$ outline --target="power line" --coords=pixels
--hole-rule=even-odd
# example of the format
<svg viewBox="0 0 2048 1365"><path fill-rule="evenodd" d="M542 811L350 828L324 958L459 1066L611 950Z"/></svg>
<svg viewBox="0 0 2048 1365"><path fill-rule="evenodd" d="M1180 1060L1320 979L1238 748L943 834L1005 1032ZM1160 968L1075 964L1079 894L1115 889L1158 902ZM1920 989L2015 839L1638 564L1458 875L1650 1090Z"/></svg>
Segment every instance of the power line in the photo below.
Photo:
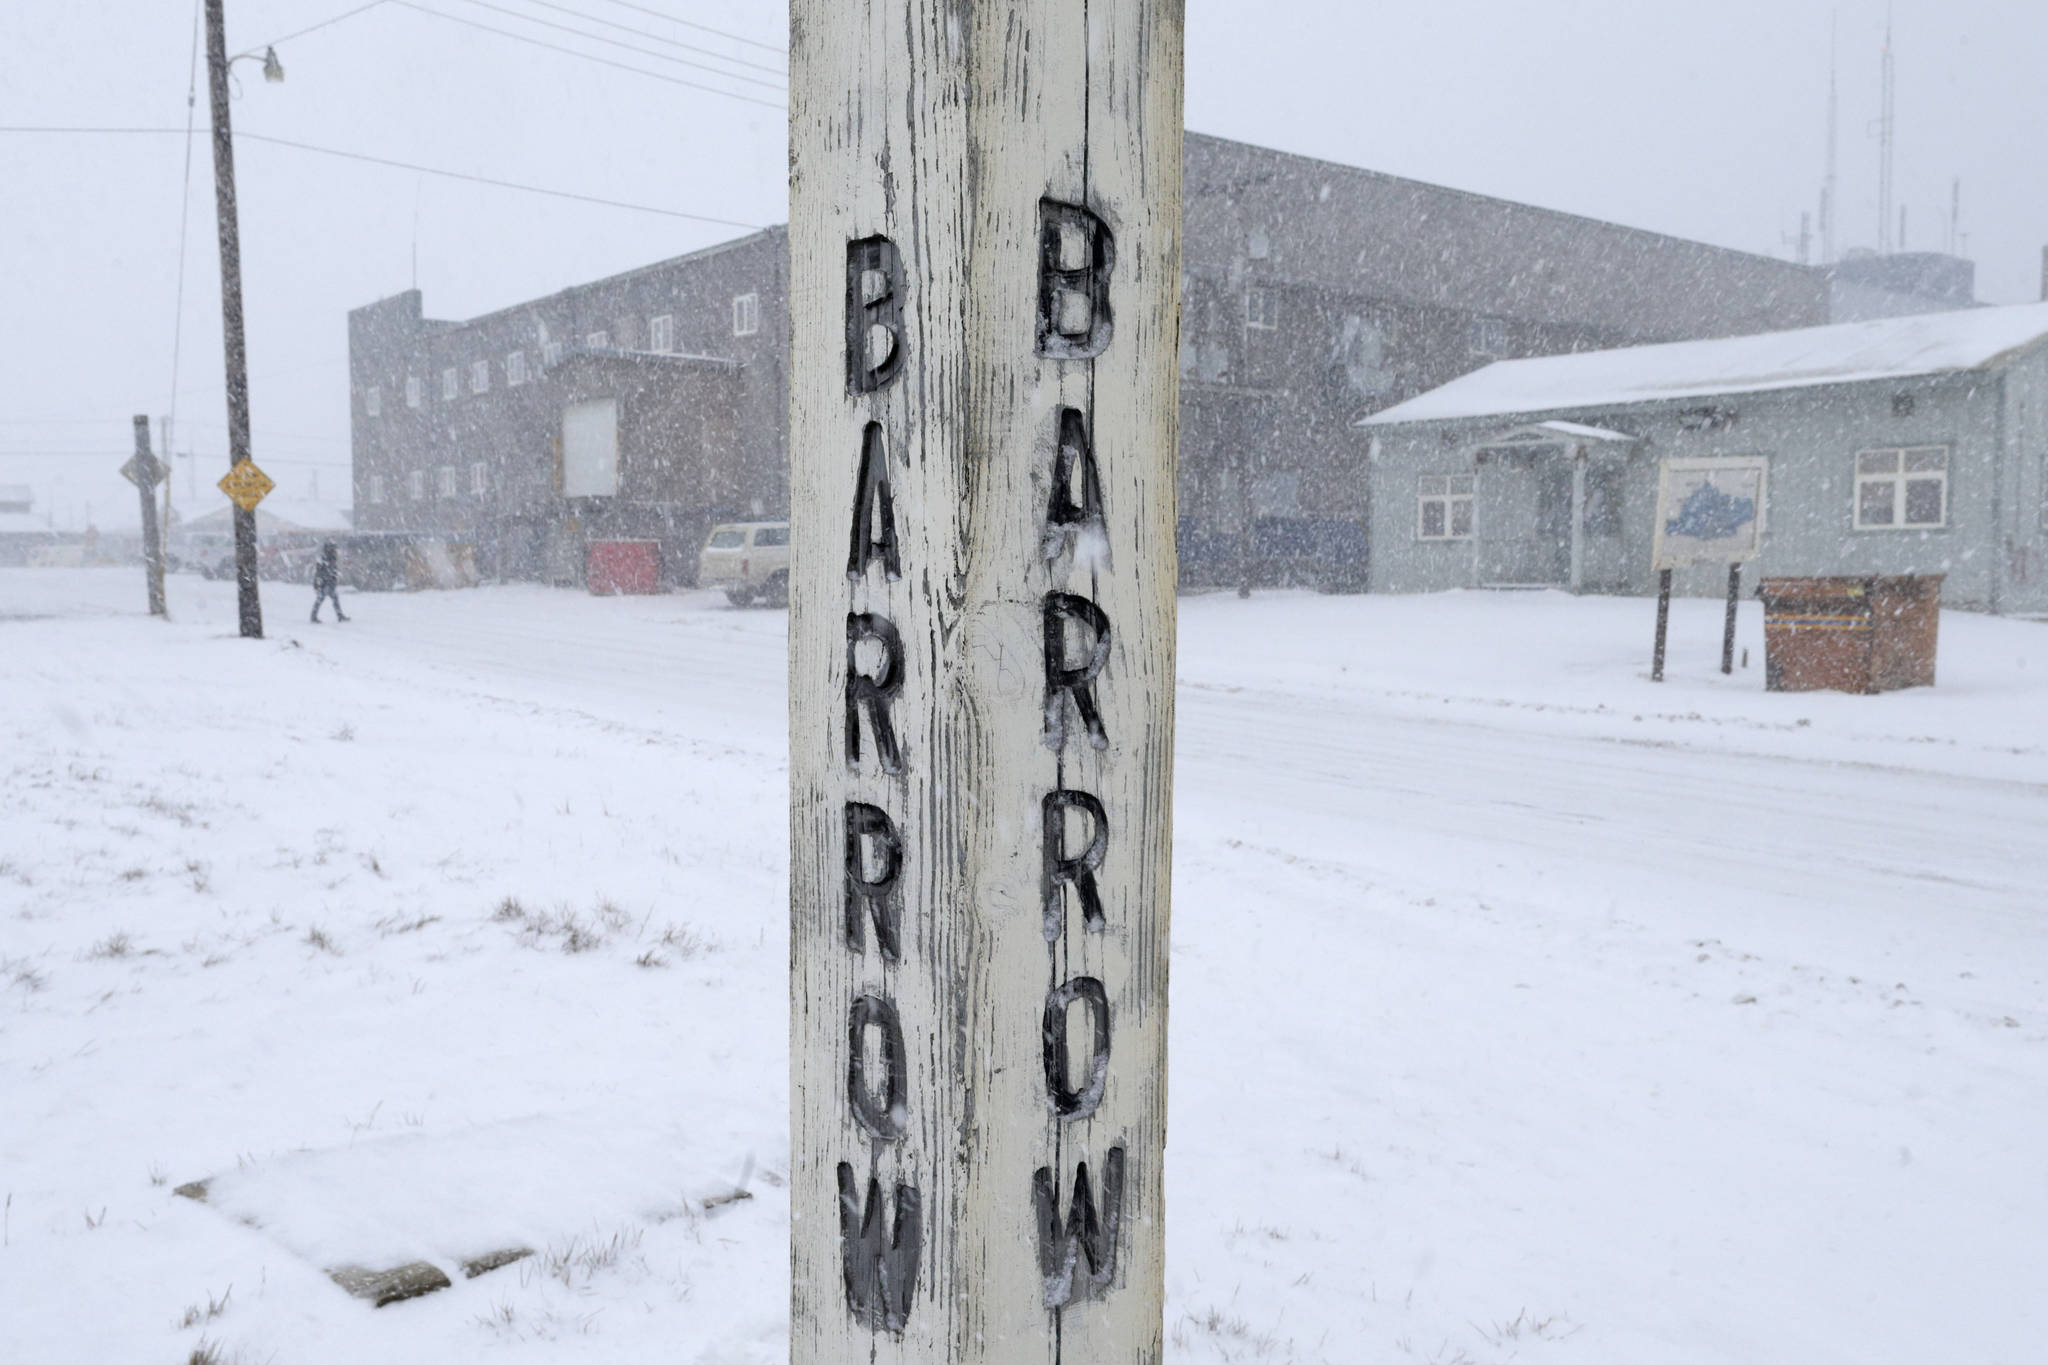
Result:
<svg viewBox="0 0 2048 1365"><path fill-rule="evenodd" d="M781 55L785 54L784 48L721 30L625 0L608 0L619 7L649 15L671 23L709 33L724 38Z"/></svg>
<svg viewBox="0 0 2048 1365"><path fill-rule="evenodd" d="M262 48L274 47L351 18L387 3L387 0L370 0L366 3L310 26L259 45Z"/></svg>
<svg viewBox="0 0 2048 1365"><path fill-rule="evenodd" d="M743 58L729 56L645 29L612 20L550 0L523 0L528 4L565 14L681 49L711 57L717 60L786 78L786 70L782 67L749 61Z"/></svg>
<svg viewBox="0 0 2048 1365"><path fill-rule="evenodd" d="M575 201L736 228L758 229L760 224L611 199L449 170L235 129L234 139L259 142L313 153L463 181ZM185 130L170 128L66 126L0 125L0 134L129 134L180 135ZM406 4L406 0L384 0L388 3Z"/></svg>
<svg viewBox="0 0 2048 1365"><path fill-rule="evenodd" d="M485 0L462 0L462 2L511 17L520 21L572 35L581 39L614 47L652 59L665 61L717 75L723 78L780 91L784 88L780 83L765 81L667 54L655 52L632 44L538 17ZM536 4L547 0L534 0Z"/></svg>
<svg viewBox="0 0 2048 1365"><path fill-rule="evenodd" d="M411 0L388 0L393 3L422 14L481 30L613 68L673 84L780 111L785 110L787 105L759 99L752 96L666 75L570 48L416 4Z"/></svg>
<svg viewBox="0 0 2048 1365"><path fill-rule="evenodd" d="M188 79L187 120L185 132L183 183L181 193L178 262L169 406L164 418L162 438L167 444L174 435L181 356L184 288L186 276L193 132L196 115L196 82L201 13L201 0L195 0L193 37Z"/></svg>

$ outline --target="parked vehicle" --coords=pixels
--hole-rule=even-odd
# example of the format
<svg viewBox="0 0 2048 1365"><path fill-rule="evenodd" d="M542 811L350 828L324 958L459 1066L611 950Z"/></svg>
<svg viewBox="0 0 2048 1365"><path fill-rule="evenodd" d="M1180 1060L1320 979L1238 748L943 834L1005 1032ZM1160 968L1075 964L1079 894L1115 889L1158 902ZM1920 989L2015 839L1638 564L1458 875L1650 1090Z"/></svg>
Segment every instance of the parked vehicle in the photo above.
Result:
<svg viewBox="0 0 2048 1365"><path fill-rule="evenodd" d="M475 587L480 582L474 545L431 535L396 532L357 532L335 537L339 549L342 585L357 591L415 591L436 588Z"/></svg>
<svg viewBox="0 0 2048 1365"><path fill-rule="evenodd" d="M787 521L722 524L713 528L699 557L698 586L723 590L734 607L746 607L757 601L774 607L788 604L789 528Z"/></svg>

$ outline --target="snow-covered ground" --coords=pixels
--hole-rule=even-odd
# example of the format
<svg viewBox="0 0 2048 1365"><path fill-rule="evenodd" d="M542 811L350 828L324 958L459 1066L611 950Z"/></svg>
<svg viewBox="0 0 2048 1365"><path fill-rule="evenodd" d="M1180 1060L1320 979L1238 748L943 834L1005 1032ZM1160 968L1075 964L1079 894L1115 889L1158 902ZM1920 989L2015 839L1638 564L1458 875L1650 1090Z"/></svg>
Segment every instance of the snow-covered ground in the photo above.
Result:
<svg viewBox="0 0 2048 1365"><path fill-rule="evenodd" d="M1756 605L1742 608L1749 669L1718 675L1718 603L1677 603L1669 682L1648 683L1649 604L1538 593L1423 598L1203 597L1183 601L1169 1174L1168 1357L1175 1361L2002 1364L2048 1359L2048 626L1947 614L1938 688L1875 698L1764 694ZM173 624L140 618L133 572L0 570L0 1361L182 1363L203 1340L243 1362L656 1361L741 1365L782 1360L787 1289L783 617L697 596L604 600L534 588L351 597L348 626L304 624L307 589L267 588L270 640L234 640L231 585L173 580ZM321 1269L397 1257L446 1266L454 1288L380 1310L343 1295ZM460 1261L519 1243L540 1255L466 1280ZM211 1177L205 1204L171 1190Z"/></svg>

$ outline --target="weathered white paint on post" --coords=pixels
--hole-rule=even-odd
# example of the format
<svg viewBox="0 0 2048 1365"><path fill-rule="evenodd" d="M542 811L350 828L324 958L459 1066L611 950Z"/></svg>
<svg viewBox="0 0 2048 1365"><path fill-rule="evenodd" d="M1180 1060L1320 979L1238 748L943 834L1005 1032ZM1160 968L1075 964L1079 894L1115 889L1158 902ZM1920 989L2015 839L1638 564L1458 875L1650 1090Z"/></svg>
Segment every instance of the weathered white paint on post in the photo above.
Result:
<svg viewBox="0 0 2048 1365"><path fill-rule="evenodd" d="M792 0L792 607L791 634L793 1242L792 1362L1155 1362L1161 1357L1167 940L1172 736L1182 28L1180 0Z"/></svg>

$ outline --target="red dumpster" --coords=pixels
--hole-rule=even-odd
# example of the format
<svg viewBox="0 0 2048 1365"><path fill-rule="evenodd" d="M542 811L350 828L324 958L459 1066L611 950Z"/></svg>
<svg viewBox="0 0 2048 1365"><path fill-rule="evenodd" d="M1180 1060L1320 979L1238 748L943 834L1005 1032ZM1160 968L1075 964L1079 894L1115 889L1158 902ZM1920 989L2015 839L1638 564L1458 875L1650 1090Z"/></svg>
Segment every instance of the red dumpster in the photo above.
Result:
<svg viewBox="0 0 2048 1365"><path fill-rule="evenodd" d="M586 580L589 592L594 595L651 594L659 592L660 576L659 545L657 541L617 539L593 541L587 545Z"/></svg>

